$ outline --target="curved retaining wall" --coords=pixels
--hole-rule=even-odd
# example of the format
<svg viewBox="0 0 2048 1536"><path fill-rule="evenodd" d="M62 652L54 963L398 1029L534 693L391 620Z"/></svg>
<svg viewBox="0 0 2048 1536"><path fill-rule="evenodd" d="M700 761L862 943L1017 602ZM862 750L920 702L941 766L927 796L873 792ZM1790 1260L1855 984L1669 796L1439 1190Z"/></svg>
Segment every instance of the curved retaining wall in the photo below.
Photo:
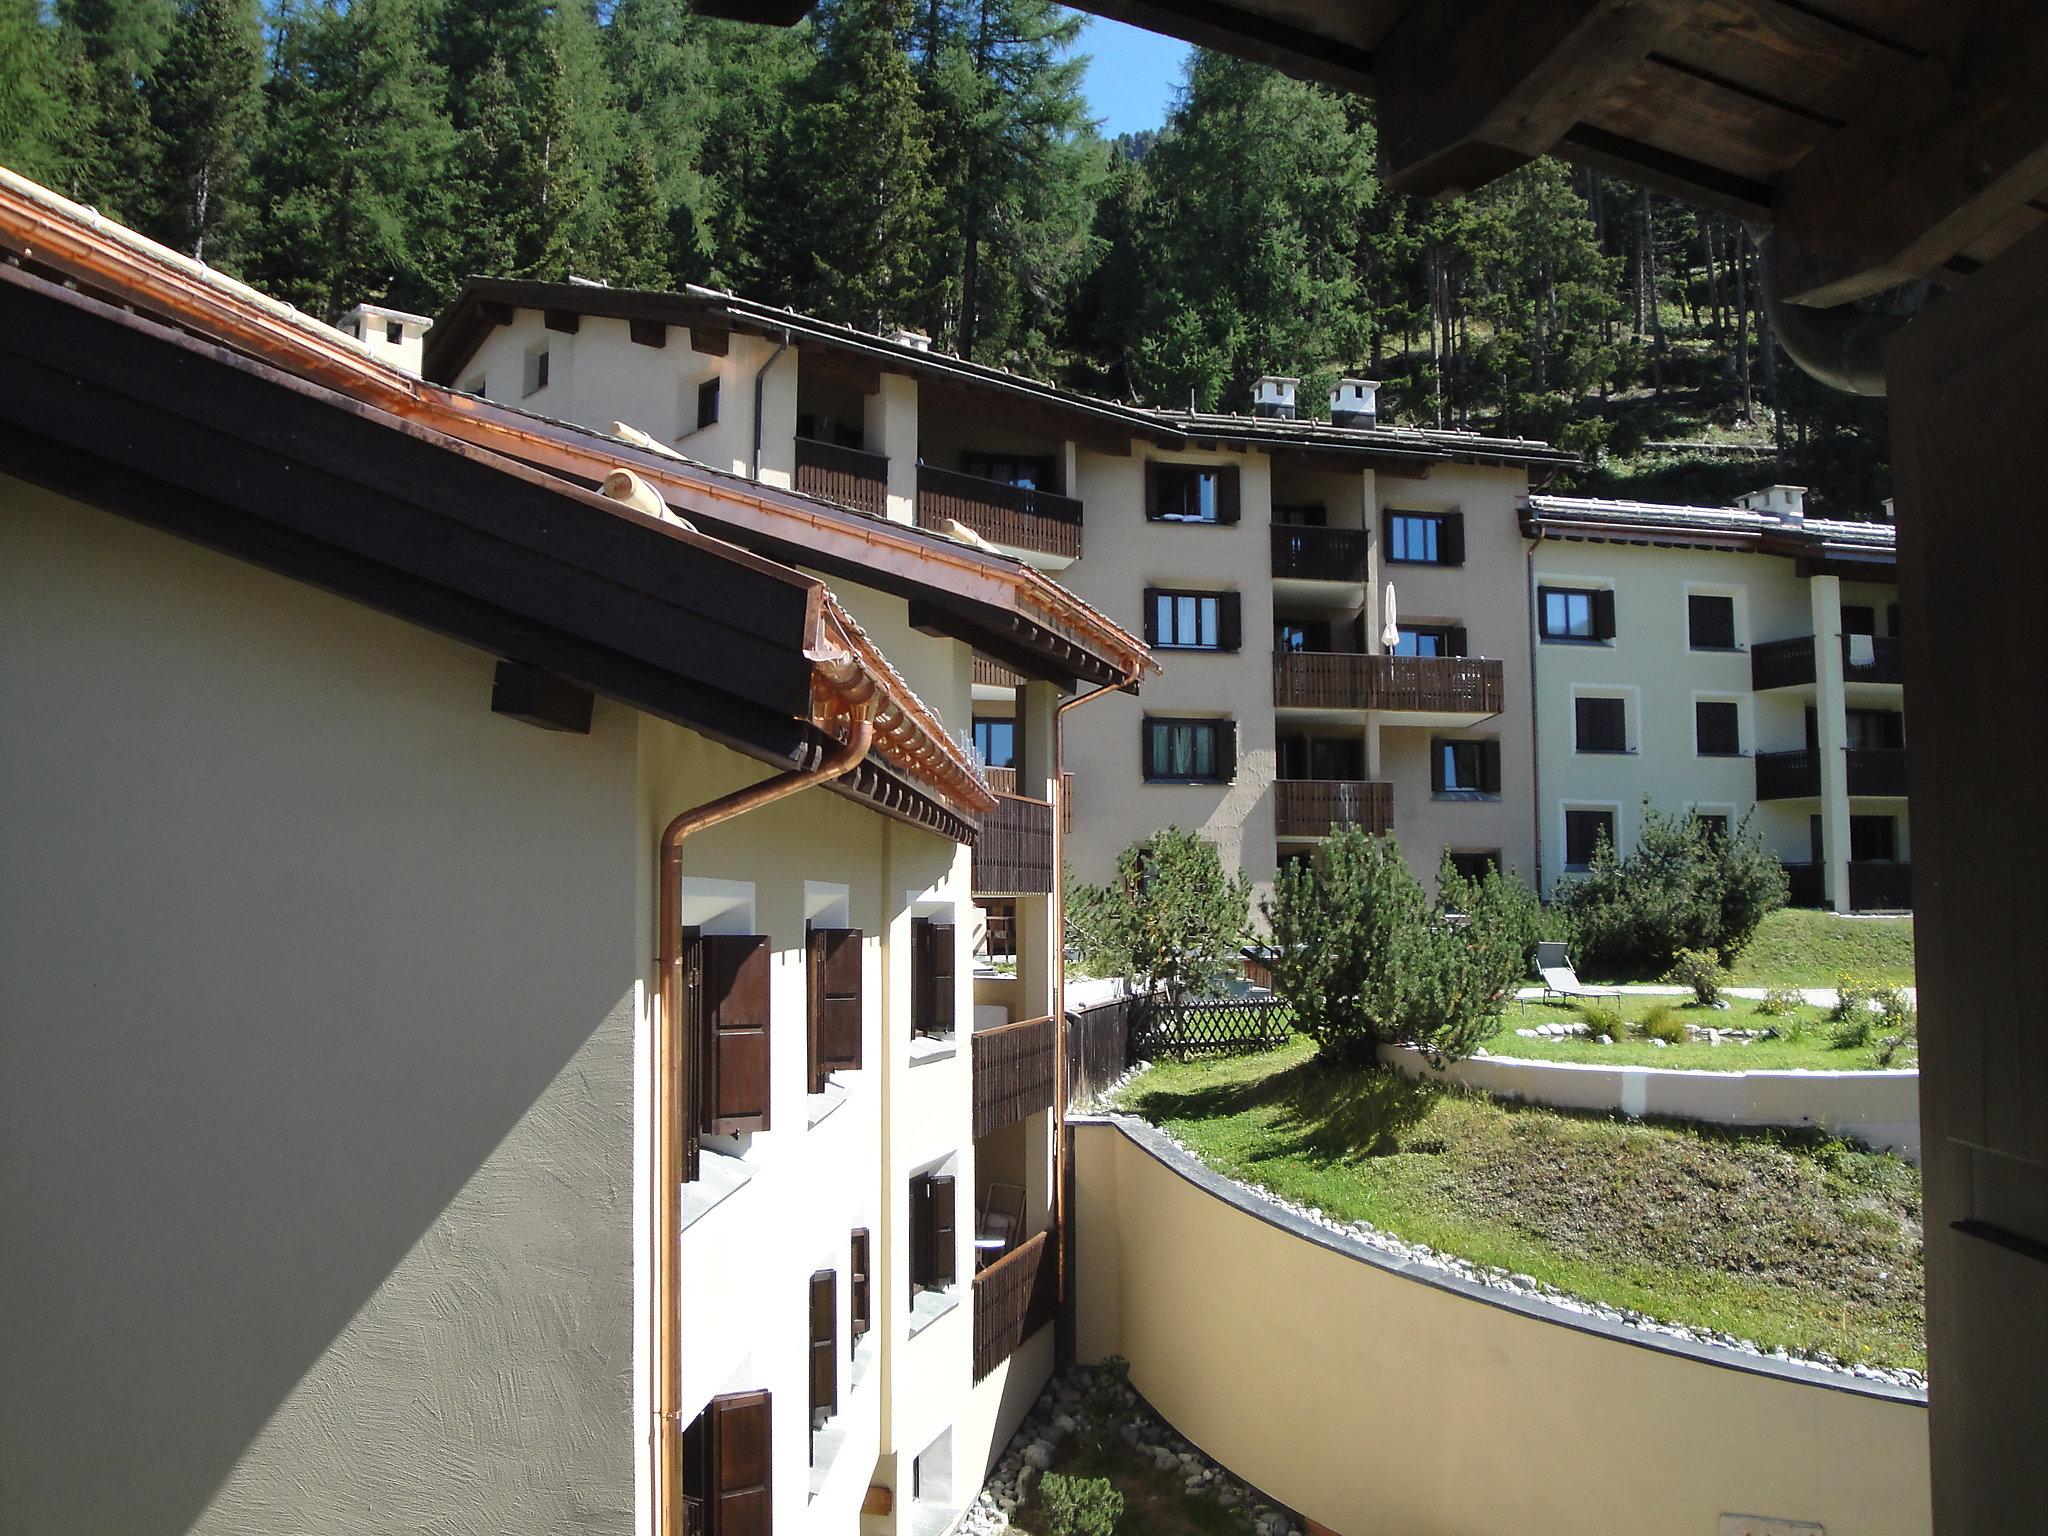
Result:
<svg viewBox="0 0 2048 1536"><path fill-rule="evenodd" d="M1121 1119L1075 1122L1074 1283L1080 1358L1128 1357L1134 1384L1177 1429L1234 1472L1339 1536L1571 1536L1600 1532L1712 1536L1729 1513L1820 1523L1831 1536L1925 1536L1931 1526L1925 1398L1711 1347L1661 1340L1411 1266L1282 1211L1202 1167L1147 1126Z"/></svg>
<svg viewBox="0 0 2048 1536"><path fill-rule="evenodd" d="M1718 1072L1560 1062L1498 1056L1473 1057L1434 1070L1418 1050L1383 1046L1380 1058L1410 1077L1458 1083L1496 1095L1563 1108L1684 1119L1733 1126L1817 1127L1920 1162L1918 1071L1772 1071Z"/></svg>

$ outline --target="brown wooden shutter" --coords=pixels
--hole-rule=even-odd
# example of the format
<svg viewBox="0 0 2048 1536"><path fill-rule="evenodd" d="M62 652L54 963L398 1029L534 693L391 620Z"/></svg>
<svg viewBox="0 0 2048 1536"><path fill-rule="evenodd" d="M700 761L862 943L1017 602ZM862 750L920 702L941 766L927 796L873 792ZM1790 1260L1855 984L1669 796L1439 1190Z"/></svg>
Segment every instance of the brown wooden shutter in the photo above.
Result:
<svg viewBox="0 0 2048 1536"><path fill-rule="evenodd" d="M1432 738L1429 743L1431 782L1432 793L1443 793L1446 787L1445 760L1447 742L1438 738Z"/></svg>
<svg viewBox="0 0 2048 1536"><path fill-rule="evenodd" d="M869 1229L854 1229L851 1235L849 1280L850 1304L849 1352L872 1327L871 1276L871 1235Z"/></svg>
<svg viewBox="0 0 2048 1536"><path fill-rule="evenodd" d="M1482 792L1498 794L1501 790L1501 745L1498 739L1480 742L1479 785Z"/></svg>
<svg viewBox="0 0 2048 1536"><path fill-rule="evenodd" d="M862 936L860 929L810 929L807 944L810 1092L822 1092L829 1072L859 1069L862 1063L862 993L861 960Z"/></svg>
<svg viewBox="0 0 2048 1536"><path fill-rule="evenodd" d="M1219 621L1218 625L1219 649L1235 653L1242 648L1242 614L1241 593L1234 591L1219 594Z"/></svg>
<svg viewBox="0 0 2048 1536"><path fill-rule="evenodd" d="M930 1175L919 1174L912 1177L910 1184L909 1266L912 1291L930 1284L931 1258L931 1204Z"/></svg>
<svg viewBox="0 0 2048 1536"><path fill-rule="evenodd" d="M1241 511L1240 507L1239 468L1234 465L1225 465L1215 469L1217 484L1216 494L1217 512L1217 523L1222 524L1235 524L1240 521Z"/></svg>
<svg viewBox="0 0 2048 1536"><path fill-rule="evenodd" d="M1160 462L1148 460L1146 464L1145 483L1145 514L1148 519L1157 520L1161 514L1160 472L1161 468Z"/></svg>
<svg viewBox="0 0 2048 1536"><path fill-rule="evenodd" d="M930 934L929 969L931 991L930 1032L937 1035L949 1035L955 1031L955 976L954 929L933 923L927 928Z"/></svg>
<svg viewBox="0 0 2048 1536"><path fill-rule="evenodd" d="M1591 604L1595 639L1613 639L1616 633L1615 596L1613 589L1594 589L1591 594Z"/></svg>
<svg viewBox="0 0 2048 1536"><path fill-rule="evenodd" d="M930 1212L927 1230L929 1253L929 1284L942 1288L952 1284L955 1278L955 1180L952 1175L934 1174L927 1177Z"/></svg>
<svg viewBox="0 0 2048 1536"><path fill-rule="evenodd" d="M716 1396L708 1406L712 1482L707 1497L707 1536L773 1536L772 1505L772 1401L767 1390Z"/></svg>
<svg viewBox="0 0 2048 1536"><path fill-rule="evenodd" d="M1156 646L1159 642L1157 619L1157 600L1160 594L1160 589L1148 587L1144 589L1143 601L1144 607L1143 636L1146 644Z"/></svg>
<svg viewBox="0 0 2048 1536"><path fill-rule="evenodd" d="M1455 657L1466 657L1469 653L1469 641L1467 628L1460 626L1449 626L1445 632L1445 649L1448 655Z"/></svg>
<svg viewBox="0 0 2048 1536"><path fill-rule="evenodd" d="M768 938L760 935L705 935L699 940L702 955L700 993L703 1023L701 1126L705 1133L730 1135L770 1128L770 1005Z"/></svg>
<svg viewBox="0 0 2048 1536"><path fill-rule="evenodd" d="M1438 563L1445 565L1464 565L1466 558L1465 525L1464 513L1446 513L1439 518Z"/></svg>
<svg viewBox="0 0 2048 1536"><path fill-rule="evenodd" d="M809 1283L809 1404L813 1429L821 1427L822 1421L836 1413L838 1407L836 1333L837 1296L836 1273L827 1269L813 1272Z"/></svg>
<svg viewBox="0 0 2048 1536"><path fill-rule="evenodd" d="M1216 777L1219 782L1228 783L1234 781L1236 769L1236 726L1233 720L1216 721L1215 732L1215 749Z"/></svg>

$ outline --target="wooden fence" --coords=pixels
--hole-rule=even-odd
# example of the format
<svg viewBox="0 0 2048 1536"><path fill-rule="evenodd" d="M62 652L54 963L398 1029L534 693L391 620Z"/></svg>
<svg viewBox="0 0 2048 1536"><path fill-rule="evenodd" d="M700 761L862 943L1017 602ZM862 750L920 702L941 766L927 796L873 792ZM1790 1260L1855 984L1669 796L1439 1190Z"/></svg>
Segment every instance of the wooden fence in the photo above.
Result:
<svg viewBox="0 0 2048 1536"><path fill-rule="evenodd" d="M1120 999L1067 1013L1065 1058L1068 1101L1094 1099L1128 1070L1132 1059L1130 1052L1132 999Z"/></svg>
<svg viewBox="0 0 2048 1536"><path fill-rule="evenodd" d="M1052 1018L1042 1017L975 1031L972 1036L973 1134L977 1139L1053 1105L1055 1080L1055 1041Z"/></svg>
<svg viewBox="0 0 2048 1536"><path fill-rule="evenodd" d="M1292 1035L1291 1014L1285 1003L1271 996L1191 1000L1176 1007L1163 1001L1145 1001L1133 1011L1130 1051L1133 1059L1183 1058L1271 1049L1285 1043Z"/></svg>
<svg viewBox="0 0 2048 1536"><path fill-rule="evenodd" d="M1038 489L1012 485L922 464L917 469L916 521L920 527L944 531L949 521L957 521L993 543L1073 559L1081 555L1083 510L1080 500Z"/></svg>
<svg viewBox="0 0 2048 1536"><path fill-rule="evenodd" d="M795 443L795 489L877 516L886 514L888 461L886 457L811 439L798 438Z"/></svg>
<svg viewBox="0 0 2048 1536"><path fill-rule="evenodd" d="M1053 888L1051 806L1045 801L998 793L996 810L984 819L972 856L972 886L976 894L1049 894Z"/></svg>
<svg viewBox="0 0 2048 1536"><path fill-rule="evenodd" d="M974 1375L977 1382L990 1374L1040 1328L1053 1321L1056 1301L1056 1252L1043 1231L1032 1236L973 1276L973 1343Z"/></svg>

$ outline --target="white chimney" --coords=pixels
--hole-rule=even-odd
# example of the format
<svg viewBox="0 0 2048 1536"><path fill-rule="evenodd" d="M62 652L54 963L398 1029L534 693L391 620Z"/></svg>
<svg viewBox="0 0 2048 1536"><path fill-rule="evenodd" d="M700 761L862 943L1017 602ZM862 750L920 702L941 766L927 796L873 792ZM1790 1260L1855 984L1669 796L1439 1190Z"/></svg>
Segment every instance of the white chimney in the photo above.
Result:
<svg viewBox="0 0 2048 1536"><path fill-rule="evenodd" d="M1888 497L1882 500L1883 514L1883 520L1889 523L1895 521L1895 505L1894 498Z"/></svg>
<svg viewBox="0 0 2048 1536"><path fill-rule="evenodd" d="M1740 497L1739 504L1749 509L1772 515L1781 522L1796 523L1803 521L1806 488L1787 485L1772 485Z"/></svg>
<svg viewBox="0 0 2048 1536"><path fill-rule="evenodd" d="M364 344L371 356L416 377L421 373L423 358L423 337L433 324L432 318L361 302L342 317L338 327Z"/></svg>
<svg viewBox="0 0 2048 1536"><path fill-rule="evenodd" d="M1339 379L1330 391L1331 423L1340 427L1374 427L1377 423L1377 392L1380 386L1378 381L1345 377Z"/></svg>
<svg viewBox="0 0 2048 1536"><path fill-rule="evenodd" d="M1296 414L1296 392L1299 381L1297 377L1268 375L1260 377L1254 384L1253 413L1257 418L1295 419Z"/></svg>
<svg viewBox="0 0 2048 1536"><path fill-rule="evenodd" d="M886 333L886 339L892 343L922 352L929 352L931 345L931 338L927 333L904 327L897 327Z"/></svg>

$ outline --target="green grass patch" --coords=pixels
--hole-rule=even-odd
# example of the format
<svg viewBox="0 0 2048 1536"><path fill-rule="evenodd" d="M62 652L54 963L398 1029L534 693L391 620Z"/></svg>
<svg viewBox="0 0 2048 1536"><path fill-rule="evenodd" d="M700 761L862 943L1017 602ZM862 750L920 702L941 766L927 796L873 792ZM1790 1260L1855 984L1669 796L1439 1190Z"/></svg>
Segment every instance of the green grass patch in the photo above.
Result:
<svg viewBox="0 0 2048 1536"><path fill-rule="evenodd" d="M1325 1064L1304 1039L1274 1052L1213 1062L1158 1064L1125 1092L1126 1106L1168 1129L1213 1167L1345 1220L1359 1220L1483 1265L1524 1273L1582 1297L1775 1346L1823 1350L1845 1360L1918 1367L1924 1359L1919 1178L1911 1164L1808 1133L1742 1133L1569 1114Z"/></svg>
<svg viewBox="0 0 2048 1536"><path fill-rule="evenodd" d="M1116 1526L1117 1536L1245 1536L1252 1528L1248 1517L1225 1508L1205 1494L1187 1493L1184 1473L1163 1471L1114 1435L1096 1444L1071 1435L1059 1443L1050 1471L1078 1477L1108 1479L1124 1499L1124 1511ZM1050 1536L1040 1494L1041 1480L1033 1479L1030 1492L1014 1516L1011 1529L1019 1536Z"/></svg>
<svg viewBox="0 0 2048 1536"><path fill-rule="evenodd" d="M1756 987L1778 985L1817 987L1833 986L1844 975L1878 984L1911 985L1914 980L1913 929L1911 917L1850 917L1817 910L1785 908L1768 915L1727 976L1723 985ZM1587 976L1588 983L1662 981L1659 976Z"/></svg>
<svg viewBox="0 0 2048 1536"><path fill-rule="evenodd" d="M1730 999L1726 1010L1704 1007L1675 998L1629 997L1616 1004L1591 1005L1600 1011L1612 1006L1629 1033L1604 1046L1587 1037L1563 1039L1518 1036L1515 1029L1586 1021L1583 1014L1568 1006L1533 1002L1509 1004L1494 1035L1482 1043L1491 1055L1607 1065L1634 1065L1706 1071L1799 1070L1829 1071L1874 1070L1881 1066L1870 1040L1852 1047L1837 1046L1824 1010L1804 1005L1788 1016L1759 1015L1756 1000ZM1661 1007L1692 1026L1727 1030L1776 1029L1790 1037L1710 1045L1702 1042L1657 1047L1632 1028ZM1889 1063L1894 1070L1917 1066L1916 1053L1906 1048Z"/></svg>

